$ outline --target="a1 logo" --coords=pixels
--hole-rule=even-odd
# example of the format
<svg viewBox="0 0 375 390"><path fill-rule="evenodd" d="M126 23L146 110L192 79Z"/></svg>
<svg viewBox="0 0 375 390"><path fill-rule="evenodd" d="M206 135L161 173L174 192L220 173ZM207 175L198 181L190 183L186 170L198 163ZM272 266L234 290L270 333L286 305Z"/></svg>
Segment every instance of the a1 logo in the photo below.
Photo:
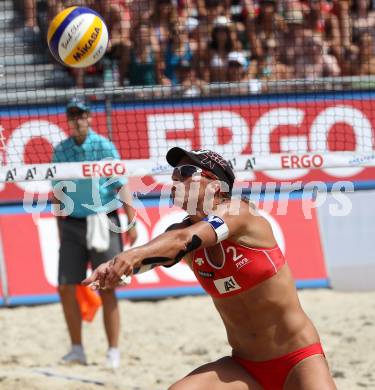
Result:
<svg viewBox="0 0 375 390"><path fill-rule="evenodd" d="M233 291L241 289L241 288L236 281L233 276L229 276L229 277L214 280L214 283L216 288L220 294L225 294L230 292Z"/></svg>

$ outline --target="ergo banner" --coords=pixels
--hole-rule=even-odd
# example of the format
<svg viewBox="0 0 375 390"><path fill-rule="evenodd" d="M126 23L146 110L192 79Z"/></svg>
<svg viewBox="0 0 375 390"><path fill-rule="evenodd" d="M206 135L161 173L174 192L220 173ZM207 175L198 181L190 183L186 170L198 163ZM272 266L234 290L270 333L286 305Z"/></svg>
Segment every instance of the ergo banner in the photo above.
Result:
<svg viewBox="0 0 375 390"><path fill-rule="evenodd" d="M159 103L154 107L149 104L132 108L130 104L114 106L112 113L112 139L124 160L162 160L168 149L174 146L197 149L212 149L226 157L239 172L237 176L238 180L264 182L301 181L305 182L318 180L329 182L340 180L362 181L375 179L375 169L362 167L313 169L324 165L320 151L352 151L354 156L356 152L371 152L373 148L375 117L374 105L371 99L332 99L324 98L313 100L309 97L303 102L294 99L253 103L250 99L241 101L227 99L223 101L180 103ZM6 148L3 158L4 164L50 163L52 148L68 136L69 132L63 107L25 107L21 110L3 111L0 118L6 140ZM0 184L0 200L22 200L24 191L46 194L50 191L49 182L39 183L22 182ZM284 170L253 172L251 161L244 167L238 157L245 154L284 153L289 153L282 156L280 163ZM105 113L99 107L93 110L93 129L107 137ZM146 180L147 183L164 182L169 178L155 175ZM84 168L87 175L99 172L91 172L97 168L91 164ZM311 154L297 157L294 152Z"/></svg>

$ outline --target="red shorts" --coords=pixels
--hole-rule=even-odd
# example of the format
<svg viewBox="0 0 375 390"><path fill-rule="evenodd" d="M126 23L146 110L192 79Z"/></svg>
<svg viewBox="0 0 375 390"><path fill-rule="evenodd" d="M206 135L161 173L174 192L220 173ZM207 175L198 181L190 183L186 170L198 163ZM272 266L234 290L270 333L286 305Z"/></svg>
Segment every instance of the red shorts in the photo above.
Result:
<svg viewBox="0 0 375 390"><path fill-rule="evenodd" d="M323 349L320 343L316 343L277 358L265 361L253 361L237 357L236 355L231 357L239 364L266 390L282 390L288 375L292 368L298 363L309 356L316 355L321 355L325 356Z"/></svg>

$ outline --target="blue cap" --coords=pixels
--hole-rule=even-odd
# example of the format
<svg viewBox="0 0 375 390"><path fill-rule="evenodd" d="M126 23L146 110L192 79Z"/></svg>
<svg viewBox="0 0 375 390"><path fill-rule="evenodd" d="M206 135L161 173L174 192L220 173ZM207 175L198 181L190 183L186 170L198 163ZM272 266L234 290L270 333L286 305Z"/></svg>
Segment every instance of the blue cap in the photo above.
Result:
<svg viewBox="0 0 375 390"><path fill-rule="evenodd" d="M66 107L66 113L68 114L76 112L90 112L90 107L84 100L75 97L69 101Z"/></svg>

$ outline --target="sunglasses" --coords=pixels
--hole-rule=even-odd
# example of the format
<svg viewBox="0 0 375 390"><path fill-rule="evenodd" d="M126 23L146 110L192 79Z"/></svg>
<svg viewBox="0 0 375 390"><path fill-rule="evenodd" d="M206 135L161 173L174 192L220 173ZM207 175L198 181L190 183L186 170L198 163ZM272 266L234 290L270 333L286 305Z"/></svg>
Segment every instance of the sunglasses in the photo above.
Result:
<svg viewBox="0 0 375 390"><path fill-rule="evenodd" d="M212 179L218 179L215 175L210 172L193 165L182 165L174 168L173 172L172 177L174 180L183 181L187 179L188 178L195 176L203 176Z"/></svg>

